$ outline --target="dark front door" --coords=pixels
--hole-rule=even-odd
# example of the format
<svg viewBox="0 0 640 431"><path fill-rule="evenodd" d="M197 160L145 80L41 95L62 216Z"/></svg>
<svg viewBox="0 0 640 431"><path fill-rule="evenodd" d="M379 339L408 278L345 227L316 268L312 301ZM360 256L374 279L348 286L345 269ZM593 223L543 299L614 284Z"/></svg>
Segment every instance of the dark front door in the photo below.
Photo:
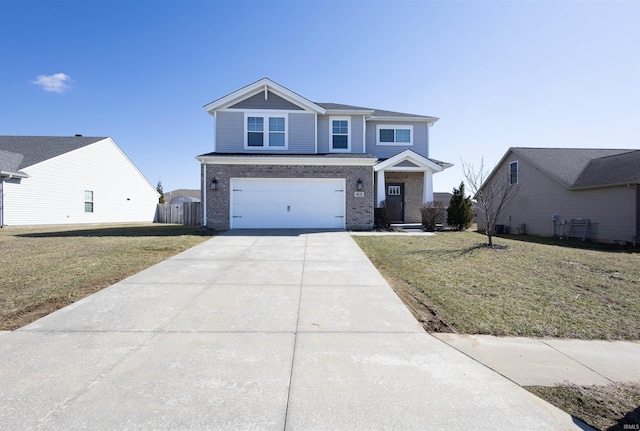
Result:
<svg viewBox="0 0 640 431"><path fill-rule="evenodd" d="M387 214L390 223L404 223L404 184L400 183L386 183L386 202Z"/></svg>

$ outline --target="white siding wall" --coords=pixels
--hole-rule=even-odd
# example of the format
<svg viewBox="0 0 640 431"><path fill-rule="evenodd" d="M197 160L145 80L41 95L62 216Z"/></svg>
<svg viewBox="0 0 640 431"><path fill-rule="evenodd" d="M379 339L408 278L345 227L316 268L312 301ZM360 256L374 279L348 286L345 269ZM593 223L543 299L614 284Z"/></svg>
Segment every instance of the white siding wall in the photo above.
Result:
<svg viewBox="0 0 640 431"><path fill-rule="evenodd" d="M156 190L143 176L111 139L106 139L23 169L30 176L19 183L5 183L4 197L5 225L15 225L68 224L125 222L150 222L154 220L158 196ZM84 213L84 190L91 190L94 194L94 213Z"/></svg>
<svg viewBox="0 0 640 431"><path fill-rule="evenodd" d="M634 235L635 212L634 187L615 187L576 191L568 190L547 175L541 172L525 161L512 154L501 164L502 174L506 175L510 161L519 161L519 189L516 197L503 213L503 218L497 223L511 226L511 233L517 233L518 225L525 223L527 233L535 235L552 236L552 214L558 214L560 222L567 220L566 226L561 224L556 227L558 235L568 234L568 224L571 219L588 218L594 225L591 239L606 241L633 241ZM481 228L481 216L477 222Z"/></svg>

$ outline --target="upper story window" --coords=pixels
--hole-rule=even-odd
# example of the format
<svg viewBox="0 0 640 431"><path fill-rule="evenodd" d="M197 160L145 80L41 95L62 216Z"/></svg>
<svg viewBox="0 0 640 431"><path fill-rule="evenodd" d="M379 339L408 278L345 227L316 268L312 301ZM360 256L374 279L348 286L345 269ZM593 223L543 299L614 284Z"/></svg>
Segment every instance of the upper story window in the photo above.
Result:
<svg viewBox="0 0 640 431"><path fill-rule="evenodd" d="M392 145L413 146L413 125L377 125L376 127L377 145Z"/></svg>
<svg viewBox="0 0 640 431"><path fill-rule="evenodd" d="M282 114L251 114L245 115L245 127L246 131L245 140L245 149L256 149L260 148L267 149L286 149L288 145L286 120L286 116Z"/></svg>
<svg viewBox="0 0 640 431"><path fill-rule="evenodd" d="M330 150L333 152L346 152L350 151L350 117L330 117Z"/></svg>
<svg viewBox="0 0 640 431"><path fill-rule="evenodd" d="M512 184L518 184L518 163L519 162L515 161L510 163L509 168L509 183Z"/></svg>

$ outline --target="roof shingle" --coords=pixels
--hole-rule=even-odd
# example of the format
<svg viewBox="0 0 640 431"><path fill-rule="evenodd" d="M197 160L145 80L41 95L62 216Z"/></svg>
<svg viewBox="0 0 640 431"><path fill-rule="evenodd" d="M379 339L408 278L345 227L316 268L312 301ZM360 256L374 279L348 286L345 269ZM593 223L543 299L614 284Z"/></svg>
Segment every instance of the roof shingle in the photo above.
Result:
<svg viewBox="0 0 640 431"><path fill-rule="evenodd" d="M7 152L15 153L23 156L22 160L18 163L17 169L21 169L63 154L97 142L107 138L103 137L84 137L80 136L64 137L38 136L0 136L0 150Z"/></svg>

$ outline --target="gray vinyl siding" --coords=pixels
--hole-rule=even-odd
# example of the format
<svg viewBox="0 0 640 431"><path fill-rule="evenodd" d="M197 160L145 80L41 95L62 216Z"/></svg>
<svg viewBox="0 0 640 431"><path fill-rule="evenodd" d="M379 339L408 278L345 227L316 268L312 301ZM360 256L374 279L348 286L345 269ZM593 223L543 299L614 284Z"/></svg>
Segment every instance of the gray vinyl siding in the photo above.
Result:
<svg viewBox="0 0 640 431"><path fill-rule="evenodd" d="M329 153L329 116L318 115L317 125L318 143L318 154L324 154Z"/></svg>
<svg viewBox="0 0 640 431"><path fill-rule="evenodd" d="M315 114L307 113L289 113L288 118L288 152L296 154L311 154L315 153Z"/></svg>
<svg viewBox="0 0 640 431"><path fill-rule="evenodd" d="M425 157L429 157L428 134L428 125L424 123L397 122L369 121L366 126L367 153L383 159L389 158L407 149L409 149ZM377 125L385 125L394 126L400 124L413 126L413 146L391 145L377 145L377 138L376 133Z"/></svg>
<svg viewBox="0 0 640 431"><path fill-rule="evenodd" d="M244 152L244 112L238 112L220 111L216 113L216 125L215 129L216 137L216 152Z"/></svg>
<svg viewBox="0 0 640 431"><path fill-rule="evenodd" d="M266 109L289 110L302 110L304 109L269 91L268 93L268 97L265 101L264 91L260 91L260 92L248 98L241 101L230 107L234 109Z"/></svg>
<svg viewBox="0 0 640 431"><path fill-rule="evenodd" d="M300 154L313 154L315 151L315 114L302 112L296 113L282 114L287 116L288 140L288 150L275 150L256 148L249 150L244 150L244 134L246 134L244 120L244 112L238 111L219 111L216 115L216 151L223 153L262 153L285 154L291 153Z"/></svg>
<svg viewBox="0 0 640 431"><path fill-rule="evenodd" d="M351 149L351 153L358 154L364 153L363 144L363 135L364 119L362 115L346 115L342 116L338 115L318 115L318 153L323 154L330 153L330 142L331 138L330 127L330 117L348 117L350 120L350 125L351 131L350 135Z"/></svg>
<svg viewBox="0 0 640 431"><path fill-rule="evenodd" d="M351 116L351 153L364 153L363 144L363 127L365 127L364 120L362 115L355 116Z"/></svg>
<svg viewBox="0 0 640 431"><path fill-rule="evenodd" d="M511 162L518 161L518 194L505 210L499 223L510 227L512 233L518 233L518 225L525 224L528 235L551 236L553 230L552 215L557 213L560 224L555 227L558 236L567 235L570 219L590 219L593 226L589 239L600 241L633 241L635 234L636 212L634 195L636 192L635 187L612 187L574 191L568 189L527 162L512 154L500 165L500 174L506 176ZM481 215L478 220L479 227L483 226Z"/></svg>

